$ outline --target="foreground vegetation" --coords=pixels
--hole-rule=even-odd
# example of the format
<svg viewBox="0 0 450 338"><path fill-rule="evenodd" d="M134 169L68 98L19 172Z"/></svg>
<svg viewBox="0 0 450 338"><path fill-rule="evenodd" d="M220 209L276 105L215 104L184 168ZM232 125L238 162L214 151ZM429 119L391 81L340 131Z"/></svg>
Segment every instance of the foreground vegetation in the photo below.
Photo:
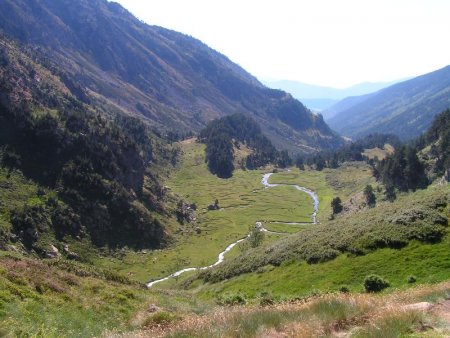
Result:
<svg viewBox="0 0 450 338"><path fill-rule="evenodd" d="M311 297L291 302L274 304L262 298L262 305L245 307L237 306L221 308L205 316L192 315L174 322L166 321L163 325L139 332L135 336L188 337L276 337L280 336L297 337L383 337L446 337L450 332L447 325L450 287L449 282L432 286L425 286L381 296L366 294L356 294L336 293Z"/></svg>

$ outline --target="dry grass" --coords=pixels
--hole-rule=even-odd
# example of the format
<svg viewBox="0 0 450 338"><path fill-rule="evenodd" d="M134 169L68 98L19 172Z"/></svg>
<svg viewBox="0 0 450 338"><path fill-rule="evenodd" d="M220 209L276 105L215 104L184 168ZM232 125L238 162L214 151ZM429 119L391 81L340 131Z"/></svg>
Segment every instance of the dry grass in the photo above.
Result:
<svg viewBox="0 0 450 338"><path fill-rule="evenodd" d="M137 338L143 337L300 337L395 337L408 334L434 336L445 336L448 332L449 319L445 310L448 305L445 299L450 297L450 281L436 285L426 285L386 295L364 294L330 294L292 302L283 303L265 307L253 306L219 307L207 315L187 315L181 320L170 325L164 325L141 330L121 337ZM431 310L419 309L405 306L424 301L433 301L436 305L432 306Z"/></svg>

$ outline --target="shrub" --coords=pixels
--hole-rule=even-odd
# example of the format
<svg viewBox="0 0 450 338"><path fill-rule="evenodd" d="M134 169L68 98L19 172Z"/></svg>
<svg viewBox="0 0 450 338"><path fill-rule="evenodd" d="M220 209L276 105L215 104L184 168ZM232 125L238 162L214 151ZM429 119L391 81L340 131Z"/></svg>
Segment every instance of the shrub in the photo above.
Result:
<svg viewBox="0 0 450 338"><path fill-rule="evenodd" d="M144 327L165 326L180 319L180 317L172 313L164 311L154 313L145 319L143 325Z"/></svg>
<svg viewBox="0 0 450 338"><path fill-rule="evenodd" d="M342 202L340 198L338 197L336 197L332 200L331 205L333 212L333 214L337 214L341 212L343 209Z"/></svg>
<svg viewBox="0 0 450 338"><path fill-rule="evenodd" d="M409 283L414 283L418 280L417 279L415 276L411 275L412 276L408 276L407 281Z"/></svg>
<svg viewBox="0 0 450 338"><path fill-rule="evenodd" d="M390 286L389 282L378 275L373 274L368 276L367 276L364 281L364 287L367 293L368 292L378 292Z"/></svg>
<svg viewBox="0 0 450 338"><path fill-rule="evenodd" d="M247 301L245 297L241 294L237 293L238 294L231 293L219 296L217 302L220 305L231 305L229 306L236 305L245 305Z"/></svg>
<svg viewBox="0 0 450 338"><path fill-rule="evenodd" d="M376 199L375 195L373 191L373 187L371 185L367 185L363 191L366 203L369 207L374 207L376 203Z"/></svg>
<svg viewBox="0 0 450 338"><path fill-rule="evenodd" d="M250 234L247 240L251 247L254 248L255 248L261 245L265 238L265 234L258 228L254 227L250 227Z"/></svg>
<svg viewBox="0 0 450 338"><path fill-rule="evenodd" d="M269 306L274 304L275 302L273 297L270 293L266 292L261 292L259 299L259 302L260 306Z"/></svg>
<svg viewBox="0 0 450 338"><path fill-rule="evenodd" d="M346 286L341 286L339 290L341 293L349 293L350 291L350 289Z"/></svg>

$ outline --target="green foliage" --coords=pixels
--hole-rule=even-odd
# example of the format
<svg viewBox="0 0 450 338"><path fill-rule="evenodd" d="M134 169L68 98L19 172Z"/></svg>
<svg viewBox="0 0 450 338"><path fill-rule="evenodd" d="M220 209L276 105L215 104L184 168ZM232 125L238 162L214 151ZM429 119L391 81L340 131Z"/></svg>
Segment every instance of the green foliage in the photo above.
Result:
<svg viewBox="0 0 450 338"><path fill-rule="evenodd" d="M343 208L341 199L339 198L341 197L336 197L332 199L331 206L333 213L333 214L337 214L341 212L342 212Z"/></svg>
<svg viewBox="0 0 450 338"><path fill-rule="evenodd" d="M263 243L265 236L264 232L260 229L255 227L250 227L250 232L248 236L247 240L250 245L251 248L255 248L259 246Z"/></svg>
<svg viewBox="0 0 450 338"><path fill-rule="evenodd" d="M342 146L336 149L324 150L316 154L299 156L297 157L296 164L299 169L305 163L311 167L319 171L326 167L331 168L338 168L342 163L352 161L359 161L368 160L363 156L363 152L367 149L376 148L383 148L385 144L389 144L395 148L399 147L401 143L398 137L392 134L372 134L363 138Z"/></svg>
<svg viewBox="0 0 450 338"><path fill-rule="evenodd" d="M73 269L64 269L64 260L49 262L0 253L0 326L13 337L84 337L99 336L106 330L121 332L132 329L130 323L137 312L144 310L149 301L155 301L152 295L138 283L122 283L118 278L110 279L105 277L104 272L93 267L73 262L67 262Z"/></svg>
<svg viewBox="0 0 450 338"><path fill-rule="evenodd" d="M366 292L378 292L390 286L390 283L386 280L379 276L374 274L368 276L364 279L364 283L363 285Z"/></svg>
<svg viewBox="0 0 450 338"><path fill-rule="evenodd" d="M450 109L447 109L435 118L431 126L424 135L416 142L423 147L427 144L432 144L431 155L436 158L435 173L439 175L444 175L447 171L447 176L450 176L448 172L450 165Z"/></svg>
<svg viewBox="0 0 450 338"><path fill-rule="evenodd" d="M239 293L227 293L225 294L220 295L217 299L217 303L220 305L226 305L230 306L237 305L245 305L247 301L244 295L243 295Z"/></svg>
<svg viewBox="0 0 450 338"><path fill-rule="evenodd" d="M377 164L375 171L375 176L380 179L388 189L393 189L390 187L394 187L402 191L414 190L416 189L425 187L428 183L427 177L426 177L423 164L419 160L417 156L417 148L410 146L402 146L395 151L392 155L390 155Z"/></svg>
<svg viewBox="0 0 450 338"><path fill-rule="evenodd" d="M222 133L219 133L208 139L206 150L206 160L211 173L215 174L221 178L227 178L231 177L234 170L233 160L234 160L233 152L233 148L230 137Z"/></svg>
<svg viewBox="0 0 450 338"><path fill-rule="evenodd" d="M233 159L233 144L238 146L240 141L254 151L245 159L245 167L249 169L254 169L273 163L283 167L291 165L292 161L286 151L278 152L266 136L263 135L259 126L252 118L241 114L234 114L211 122L199 135L199 140L206 144L206 161L211 172L222 178L227 178L231 177L234 170Z"/></svg>
<svg viewBox="0 0 450 338"><path fill-rule="evenodd" d="M291 260L303 260L309 263L318 263L332 260L344 252L354 255L361 255L380 248L403 248L412 240L418 240L427 243L435 243L440 241L447 232L448 216L442 213L449 204L449 196L444 187L440 189L432 189L409 196L403 196L392 203L379 205L375 208L371 208L359 213L345 216L325 224L320 224L285 238L267 247L251 249L244 254L227 261L212 270L203 272L201 276L207 281L214 282L230 278L248 272L256 271L260 267L270 264L278 266L283 262Z"/></svg>
<svg viewBox="0 0 450 338"><path fill-rule="evenodd" d="M44 207L40 205L32 206L25 205L23 209L19 210L15 210L11 217L11 221L13 226L13 231L18 234L21 238L24 245L30 249L35 242L39 239L40 234L50 229L50 218L48 212Z"/></svg>
<svg viewBox="0 0 450 338"><path fill-rule="evenodd" d="M273 296L268 292L262 292L259 296L259 305L262 306L268 306L273 305L275 304L275 300Z"/></svg>
<svg viewBox="0 0 450 338"><path fill-rule="evenodd" d="M363 192L366 204L370 207L374 207L376 203L376 197L373 191L373 187L371 185L367 185L364 189Z"/></svg>

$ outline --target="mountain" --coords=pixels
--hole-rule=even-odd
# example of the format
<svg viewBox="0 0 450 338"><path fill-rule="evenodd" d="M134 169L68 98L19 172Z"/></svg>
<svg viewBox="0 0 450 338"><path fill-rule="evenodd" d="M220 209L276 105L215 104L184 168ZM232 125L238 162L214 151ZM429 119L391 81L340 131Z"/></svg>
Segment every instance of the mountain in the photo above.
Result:
<svg viewBox="0 0 450 338"><path fill-rule="evenodd" d="M0 28L6 34L39 50L54 62L62 66L73 81L88 89L97 104L135 116L162 130L200 131L210 120L234 113L244 113L254 118L277 147L289 148L292 152L307 151L339 145L342 141L326 124L321 117L313 114L290 95L282 91L267 88L247 72L224 56L194 38L156 26L149 26L137 19L117 3L100 0L2 0L0 4Z"/></svg>
<svg viewBox="0 0 450 338"><path fill-rule="evenodd" d="M325 120L328 120L334 117L343 111L344 111L362 102L372 96L376 94L376 91L375 93L371 93L363 95L357 96L350 96L343 99L330 106L321 112L321 113Z"/></svg>
<svg viewBox="0 0 450 338"><path fill-rule="evenodd" d="M418 136L428 128L436 115L450 106L450 65L435 71L394 85L384 89L372 95L352 99L354 104L350 104L347 109L339 109L339 105L345 107L345 102L340 102L337 108L337 114L328 120L331 127L343 135L354 138L358 138L373 133L394 133L404 140L410 139ZM336 105L331 110L336 112Z"/></svg>
<svg viewBox="0 0 450 338"><path fill-rule="evenodd" d="M295 81L287 80L280 80L278 81L268 81L264 82L268 87L284 90L288 92L305 104L311 109L317 111L325 110L344 98L351 96L357 96L375 92L389 86L399 81L390 82L376 83L367 82L358 84L347 88L341 89L329 87L313 85Z"/></svg>
<svg viewBox="0 0 450 338"><path fill-rule="evenodd" d="M46 258L56 252L52 248L62 242L72 241L88 243L103 247L153 248L163 246L168 238L168 230L166 226L174 216L173 208L166 202L160 176L161 168L169 168L177 156L177 151L153 133L139 119L105 110L102 106L93 104L94 96L81 88L57 65L51 62L38 51L22 46L0 35L0 179L1 183L0 196L1 202L0 217L0 247L11 240L18 247Z"/></svg>

